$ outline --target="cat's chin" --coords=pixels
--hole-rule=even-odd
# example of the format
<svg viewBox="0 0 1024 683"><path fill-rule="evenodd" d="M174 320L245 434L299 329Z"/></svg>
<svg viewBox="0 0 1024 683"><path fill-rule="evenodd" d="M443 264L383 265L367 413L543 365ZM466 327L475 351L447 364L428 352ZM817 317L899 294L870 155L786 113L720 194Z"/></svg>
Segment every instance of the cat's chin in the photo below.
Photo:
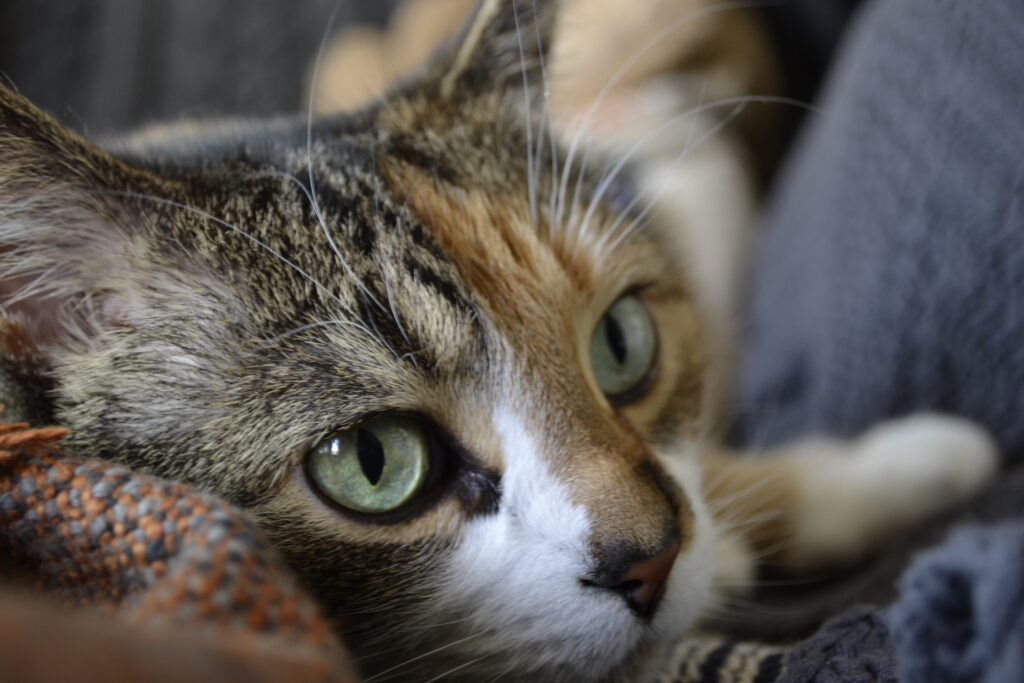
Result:
<svg viewBox="0 0 1024 683"><path fill-rule="evenodd" d="M650 622L636 617L616 595L600 593L542 572L529 577L518 577L511 571L501 589L494 586L486 593L474 593L464 580L461 584L463 601L456 609L450 603L433 612L434 626L417 625L415 630L426 636L415 652L409 651L410 657L422 657L423 669L409 680L429 680L442 676L445 681L478 681L496 678L504 683L526 681L598 683L637 679L638 672L656 671L666 652L682 639L703 611L710 596L714 533L704 505L695 497L695 537L674 566L664 598ZM493 535L489 525L480 531ZM689 489L693 480L681 482Z"/></svg>
<svg viewBox="0 0 1024 683"><path fill-rule="evenodd" d="M658 671L666 656L692 625L705 601L706 587L693 595L667 595L657 616L651 623L640 620L623 610L605 619L593 619L586 634L560 628L556 620L550 620L546 628L538 629L537 640L526 641L524 631L536 630L525 624L518 630L441 626L429 631L431 639L422 643L419 654L409 651L410 658L423 657L423 664L414 675L410 667L403 667L410 680L441 680L466 683L497 679L505 683L520 683L541 681L557 683L612 683L623 681L643 680ZM389 666L375 666L365 671L368 676L385 674ZM686 581L680 581L688 591L697 587Z"/></svg>
<svg viewBox="0 0 1024 683"><path fill-rule="evenodd" d="M447 653L437 652L450 641L442 638L440 643L424 643L422 653L407 652L412 658L421 656L430 661L419 666L403 666L403 680L441 680L459 683L474 683L494 679L510 683L542 682L549 683L612 683L637 680L636 676L656 671L665 654L678 639L662 640L652 625L644 625L619 638L611 647L601 648L598 637L590 644L563 642L553 635L551 641L535 649L528 647L498 648L485 653L468 643L474 637L463 635L456 640L466 639L467 648L454 647ZM364 674L369 678L388 680L390 667L383 663L364 669Z"/></svg>

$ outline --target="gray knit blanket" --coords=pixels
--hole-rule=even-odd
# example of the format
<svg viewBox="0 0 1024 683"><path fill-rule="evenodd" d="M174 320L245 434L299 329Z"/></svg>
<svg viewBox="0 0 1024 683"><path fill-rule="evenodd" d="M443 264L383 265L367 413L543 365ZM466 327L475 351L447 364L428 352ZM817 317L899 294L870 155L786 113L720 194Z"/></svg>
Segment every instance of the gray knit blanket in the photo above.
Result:
<svg viewBox="0 0 1024 683"><path fill-rule="evenodd" d="M986 427L1003 447L1009 468L1024 457L1024 4L1019 0L875 0L866 4L850 33L821 103L825 113L811 122L777 189L765 220L747 316L745 361L735 408L735 435L740 443L764 446L816 431L851 436L881 420L924 410L963 415ZM842 613L789 652L784 681L901 681L905 683L1024 682L1024 475L1011 471L979 500L924 531L905 537L877 567L866 569L845 584L792 603L747 630L747 636L782 635L788 626L860 599L876 604ZM895 583L907 556L910 566Z"/></svg>

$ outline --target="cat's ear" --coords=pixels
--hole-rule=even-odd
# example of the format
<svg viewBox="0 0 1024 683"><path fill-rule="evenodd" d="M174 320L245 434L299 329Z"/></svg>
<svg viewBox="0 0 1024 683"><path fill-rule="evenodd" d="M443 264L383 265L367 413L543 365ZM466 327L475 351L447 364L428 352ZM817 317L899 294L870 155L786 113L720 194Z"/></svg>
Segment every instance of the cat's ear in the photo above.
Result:
<svg viewBox="0 0 1024 683"><path fill-rule="evenodd" d="M539 93L544 87L546 62L553 39L560 0L482 0L452 42L448 44L436 58L433 65L442 98L462 97L470 93L505 92L526 90Z"/></svg>
<svg viewBox="0 0 1024 683"><path fill-rule="evenodd" d="M59 343L75 323L79 333L94 322L118 324L142 278L137 274L146 272L140 254L146 250L142 220L131 197L156 193L161 181L123 163L68 130L20 96L0 86L0 313L3 317L3 330L15 325L38 346Z"/></svg>

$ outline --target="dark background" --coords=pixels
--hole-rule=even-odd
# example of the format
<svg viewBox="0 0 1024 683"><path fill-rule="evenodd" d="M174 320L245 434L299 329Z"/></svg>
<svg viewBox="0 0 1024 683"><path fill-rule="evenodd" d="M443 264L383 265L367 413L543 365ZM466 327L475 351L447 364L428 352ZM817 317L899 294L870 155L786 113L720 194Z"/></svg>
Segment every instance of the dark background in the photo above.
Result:
<svg viewBox="0 0 1024 683"><path fill-rule="evenodd" d="M384 20L396 0L83 0L0 0L0 68L7 80L32 101L70 125L94 134L184 115L239 114L257 116L301 110L305 75L315 56L332 12L337 5L336 24Z"/></svg>
<svg viewBox="0 0 1024 683"><path fill-rule="evenodd" d="M303 110L304 81L332 12L337 8L335 26L371 21L382 23L399 0L46 0L0 0L0 68L5 82L66 123L91 135L185 115L234 115L259 116ZM777 39L778 51L785 64L791 96L809 99L856 0L767 0L762 10Z"/></svg>

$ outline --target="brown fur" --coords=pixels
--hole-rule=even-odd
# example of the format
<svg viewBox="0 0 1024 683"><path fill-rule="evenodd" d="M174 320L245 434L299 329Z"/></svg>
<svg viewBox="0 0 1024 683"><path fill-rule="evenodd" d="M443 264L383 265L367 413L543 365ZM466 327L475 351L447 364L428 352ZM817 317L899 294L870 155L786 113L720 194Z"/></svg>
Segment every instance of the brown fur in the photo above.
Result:
<svg viewBox="0 0 1024 683"><path fill-rule="evenodd" d="M248 510L340 626L368 674L392 667L396 641L410 660L401 675L426 680L456 666L462 680L594 680L632 662L654 635L615 601L633 645L616 659L558 631L564 624L540 606L526 622L549 618L550 631L516 646L508 643L530 629L479 629L466 617L500 585L483 586L455 606L434 604L447 587L444 570L468 527L496 516L504 501L503 479L513 459L534 454L506 452L491 411L504 408L526 422L543 458L536 477L551 476L568 498L550 504L587 512L586 566L564 579L572 590L620 580L624 570L680 542L685 554L696 547L701 508L666 471L659 453L686 450L705 432L709 366L718 351L676 242L678 226L664 220L642 221L626 236L611 229L640 218L628 169L598 198L606 163L597 150L569 169L579 201L557 196L568 153L545 130L542 62L552 39L557 2L486 0L456 40L380 102L353 114L319 119L191 127L179 138L162 131L126 138L103 151L64 129L20 97L0 88L0 288L9 331L0 385L32 417L69 426L69 449L203 487ZM436 484L400 513L371 520L324 501L304 472L305 454L322 438L380 412L419 414L443 450ZM655 370L634 400L624 404L604 397L589 365L591 337L602 316L625 294L641 298L660 333ZM749 522L777 509L785 516L799 513L787 485L769 482L791 465L737 463L727 476L711 461L719 496L728 498L765 479L768 484L730 509ZM750 528L756 546L768 549L791 529L766 518ZM594 206L588 226L572 222ZM527 548L520 565L529 569L534 559ZM453 646L435 657L439 641Z"/></svg>
<svg viewBox="0 0 1024 683"><path fill-rule="evenodd" d="M549 401L557 406L561 417L557 432L547 435L553 452L565 454L552 462L555 472L574 483L574 501L596 512L592 543L596 547L630 545L645 553L656 553L669 537L678 536L688 542L692 520L680 491L661 471L640 433L611 410L586 372L589 350L566 346L559 340L586 339L594 318L587 302L616 295L623 287L612 278L602 278L600 289L594 284L597 267L583 252L569 253L563 239L552 244L543 238L553 233L547 225L531 226L526 198L493 190L485 193L439 183L417 168L402 164L385 172L391 189L411 206L452 260L463 281L476 293L484 315L523 358L529 358L530 365L522 368L532 386L547 388ZM692 409L700 405L700 384L689 378L671 394L675 401ZM681 350L684 358L699 357L699 349L683 346L694 339L667 337L668 348ZM642 263L651 264L650 244L634 248L643 255ZM673 411L673 419L695 421L697 414ZM687 301L672 301L668 309L685 312ZM671 375L660 380L673 386ZM663 272L662 277L670 283L673 277Z"/></svg>
<svg viewBox="0 0 1024 683"><path fill-rule="evenodd" d="M462 524L496 505L504 457L488 419L472 407L490 402L510 363L544 400L536 416L556 477L572 484L573 501L593 511L593 557L655 554L673 537L688 545L693 533L690 503L655 461L646 436L695 432L701 398L702 342L688 289L651 230L638 231L612 254L587 251L612 213L604 206L589 237L561 229L550 212L553 149L545 145L535 172L537 217L526 198L525 112L518 47L509 42L510 18L503 11L453 63L443 56L382 106L349 118L319 121L307 159L303 122L192 129L172 146L166 134L137 136L116 144L116 158L59 129L50 119L7 90L0 92L0 196L6 222L0 242L13 250L4 262L7 286L46 274L43 291L25 300L34 313L62 311L57 339L42 339L43 373L55 382L50 411L73 430L68 446L83 455L112 458L163 476L197 483L249 509L310 587L343 624L353 647L371 653L393 632L384 615L421 603L429 593L430 567L442 559ZM440 490L421 512L396 524L368 524L323 505L309 490L300 466L305 449L321 435L379 409L418 411L451 436L458 452ZM641 288L663 329L657 382L646 398L616 412L606 403L587 371L590 335L598 319L623 291ZM539 84L537 49L526 45L530 79ZM598 178L596 160L580 176L589 193ZM315 177L316 207L302 191L308 169ZM553 4L544 4L536 25L549 32ZM352 324L305 327L340 318ZM44 186L51 200L35 203Z"/></svg>

